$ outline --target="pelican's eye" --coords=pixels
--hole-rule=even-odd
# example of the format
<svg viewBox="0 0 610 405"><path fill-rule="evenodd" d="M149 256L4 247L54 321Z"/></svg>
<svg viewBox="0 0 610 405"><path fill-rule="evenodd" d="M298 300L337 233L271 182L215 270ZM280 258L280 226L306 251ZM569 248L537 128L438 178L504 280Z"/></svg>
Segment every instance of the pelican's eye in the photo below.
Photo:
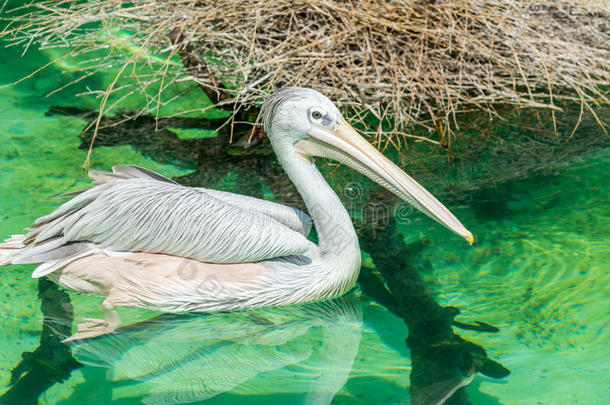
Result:
<svg viewBox="0 0 610 405"><path fill-rule="evenodd" d="M317 108L311 108L309 111L309 118L311 122L325 127L328 127L332 125L332 121L329 117L324 111Z"/></svg>

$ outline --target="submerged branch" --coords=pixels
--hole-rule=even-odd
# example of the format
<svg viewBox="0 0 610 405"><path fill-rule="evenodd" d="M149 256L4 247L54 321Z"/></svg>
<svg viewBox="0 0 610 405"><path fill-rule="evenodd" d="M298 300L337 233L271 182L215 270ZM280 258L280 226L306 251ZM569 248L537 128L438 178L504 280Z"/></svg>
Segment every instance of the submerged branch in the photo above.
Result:
<svg viewBox="0 0 610 405"><path fill-rule="evenodd" d="M21 361L11 372L10 388L0 396L0 404L15 404L34 405L38 404L38 397L55 383L64 381L69 377L72 371L82 366L79 362L72 357L70 346L62 343L62 340L71 335L73 311L69 296L65 291L61 291L56 284L46 278L40 278L38 285L43 317L43 323L40 344L33 352L23 352Z"/></svg>
<svg viewBox="0 0 610 405"><path fill-rule="evenodd" d="M409 330L409 335L406 342L411 352L412 370L410 377L412 404L418 405L442 404L457 391L457 395L451 400L451 404L468 404L465 394L457 390L469 383L474 373L479 372L494 378L503 378L509 374L509 370L496 361L489 358L484 348L459 336L452 327L455 323L454 319L460 312L458 308L440 306L427 288L413 265L418 254L425 246L422 242L407 246L397 229L395 218L390 218L388 225L382 228L369 226L360 227L359 238L362 248L369 253L387 286L380 280L375 280L376 276L364 269L361 284L363 290L405 320ZM497 331L497 328L489 326L485 331ZM468 325L458 321L457 326Z"/></svg>

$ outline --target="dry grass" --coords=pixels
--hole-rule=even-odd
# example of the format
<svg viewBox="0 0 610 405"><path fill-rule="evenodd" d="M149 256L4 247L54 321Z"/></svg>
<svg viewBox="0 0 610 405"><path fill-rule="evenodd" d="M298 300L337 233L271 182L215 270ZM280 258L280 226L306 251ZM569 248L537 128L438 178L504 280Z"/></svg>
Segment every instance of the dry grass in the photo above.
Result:
<svg viewBox="0 0 610 405"><path fill-rule="evenodd" d="M122 80L109 83L107 89L97 89L101 98L100 115L121 103L107 105L108 95L115 92L148 94L143 111L152 112L173 100L162 93L177 81L195 80L220 107L236 112L255 106L273 89L287 84L317 88L346 109L355 120L378 121L373 131L382 147L391 144L399 148L408 136L446 144L450 142L462 112L482 111L491 118L497 116L497 106L509 104L522 108L540 108L558 111L566 101L579 103L582 114L592 114L605 131L605 123L596 116L597 107L609 104L607 91L610 78L610 3L606 1L452 0L438 1L326 0L300 1L236 0L153 0L143 1L95 0L84 2L62 1L38 1L15 14L3 13L12 22L0 35L14 44L47 48L66 47L88 63L81 64L84 77L100 69L117 68ZM413 125L430 129L429 136L414 136Z"/></svg>

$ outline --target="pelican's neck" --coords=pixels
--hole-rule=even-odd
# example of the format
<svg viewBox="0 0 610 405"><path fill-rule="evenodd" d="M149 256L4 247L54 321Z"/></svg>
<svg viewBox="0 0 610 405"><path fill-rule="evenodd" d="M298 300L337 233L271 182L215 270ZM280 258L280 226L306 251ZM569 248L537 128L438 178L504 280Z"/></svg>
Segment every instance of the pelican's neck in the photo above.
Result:
<svg viewBox="0 0 610 405"><path fill-rule="evenodd" d="M313 221L318 236L320 252L325 259L340 267L357 267L356 272L360 269L360 251L357 236L348 213L337 195L324 179L312 161L297 153L292 144L273 144L274 149L284 169L302 197Z"/></svg>

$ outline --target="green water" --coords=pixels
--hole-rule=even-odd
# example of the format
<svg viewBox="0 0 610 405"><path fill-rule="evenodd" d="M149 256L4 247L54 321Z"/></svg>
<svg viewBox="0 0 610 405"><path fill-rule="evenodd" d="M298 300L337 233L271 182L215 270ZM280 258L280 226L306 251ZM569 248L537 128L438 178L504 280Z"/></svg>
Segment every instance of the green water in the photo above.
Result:
<svg viewBox="0 0 610 405"><path fill-rule="evenodd" d="M477 374L465 391L470 401L477 404L600 404L610 394L608 310L610 253L608 172L610 148L584 153L561 172L497 185L477 194L472 203L449 207L478 238L472 248L429 220L401 220L398 225L408 244L424 238L428 241L414 265L439 304L460 307L460 321L481 320L501 329L494 334L460 330L460 336L484 346L489 355L511 370L510 376L499 380ZM52 384L40 397L41 404L75 404L196 403L209 399L209 403L334 403L338 404L409 403L411 358L404 341L408 333L405 323L383 305L357 289L338 301L285 308L269 308L252 312L155 319L148 324L71 348L76 359L84 365L72 371L65 381ZM74 186L86 155L77 137L86 123L79 118L44 114L52 104L94 107L98 101L91 97L74 98L70 92L44 97L61 84L60 69L50 69L30 80L0 90L0 238L18 232L57 205L49 197ZM31 266L2 267L0 346L0 392L8 391L11 371L21 360L23 354L39 346L42 321L37 281L30 278ZM174 177L187 171L158 163L127 146L95 148L91 167L105 170L116 164L137 164ZM16 49L1 50L0 85L15 81L48 59L48 55L33 52L21 60ZM70 294L75 319L98 316L99 298ZM145 310L121 309L121 316L127 324L159 315Z"/></svg>

